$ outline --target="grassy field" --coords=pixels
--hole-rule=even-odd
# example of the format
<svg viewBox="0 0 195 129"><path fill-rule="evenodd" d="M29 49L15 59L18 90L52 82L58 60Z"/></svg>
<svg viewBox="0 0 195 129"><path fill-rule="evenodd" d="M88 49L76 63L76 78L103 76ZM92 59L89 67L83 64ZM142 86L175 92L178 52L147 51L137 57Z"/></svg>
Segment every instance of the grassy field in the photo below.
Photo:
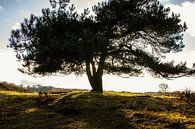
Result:
<svg viewBox="0 0 195 129"><path fill-rule="evenodd" d="M41 97L36 93L25 93L14 91L0 90L0 129L146 129L144 128L151 129L195 129L195 106L190 105L180 100L176 96L153 95L139 94L133 93L111 92L104 92L103 94L93 93L83 90L68 90L61 94L48 94L48 97L43 96Z"/></svg>

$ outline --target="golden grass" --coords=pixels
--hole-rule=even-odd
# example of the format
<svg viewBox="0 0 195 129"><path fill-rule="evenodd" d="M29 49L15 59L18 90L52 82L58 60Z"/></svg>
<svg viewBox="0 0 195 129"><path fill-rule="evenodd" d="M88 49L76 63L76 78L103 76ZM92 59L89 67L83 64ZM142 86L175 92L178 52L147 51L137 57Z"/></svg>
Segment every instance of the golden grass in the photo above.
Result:
<svg viewBox="0 0 195 129"><path fill-rule="evenodd" d="M138 96L142 96L145 94L137 93L123 92L119 92L109 91L105 91L103 94L103 95L108 96L125 96L123 97L127 96L125 97Z"/></svg>
<svg viewBox="0 0 195 129"><path fill-rule="evenodd" d="M38 111L39 109L35 107L32 107L27 109L26 108L25 113L32 113Z"/></svg>
<svg viewBox="0 0 195 129"><path fill-rule="evenodd" d="M153 129L176 128L184 128L191 129L195 128L195 115L194 111L195 107L193 107L181 101L177 97L171 96L165 96L162 94L151 95L134 93L122 92L105 91L103 94L95 93L85 90L70 90L69 92L61 94L48 94L49 98L47 103L43 102L46 100L42 99L37 105L38 94L34 93L24 93L13 91L7 91L3 90L5 91L0 91L0 105L2 105L2 108L0 108L0 128L5 129L16 129L14 128L29 129L33 128L36 129L82 129L132 129L148 128Z"/></svg>
<svg viewBox="0 0 195 129"><path fill-rule="evenodd" d="M25 93L14 91L12 91L0 90L0 94L11 96L37 96L37 93Z"/></svg>

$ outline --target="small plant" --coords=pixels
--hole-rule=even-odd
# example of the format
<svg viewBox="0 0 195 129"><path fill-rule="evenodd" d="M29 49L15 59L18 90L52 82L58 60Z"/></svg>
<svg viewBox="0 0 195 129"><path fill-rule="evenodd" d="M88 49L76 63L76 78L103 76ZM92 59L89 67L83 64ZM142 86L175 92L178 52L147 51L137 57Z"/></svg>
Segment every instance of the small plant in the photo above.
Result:
<svg viewBox="0 0 195 129"><path fill-rule="evenodd" d="M188 88L186 88L183 92L179 93L179 98L184 101L191 105L192 105L193 102L195 102L195 93L191 92L193 91Z"/></svg>
<svg viewBox="0 0 195 129"><path fill-rule="evenodd" d="M39 106L43 105L47 105L49 100L48 94L49 93L40 91L39 94L38 98L37 99L37 105Z"/></svg>

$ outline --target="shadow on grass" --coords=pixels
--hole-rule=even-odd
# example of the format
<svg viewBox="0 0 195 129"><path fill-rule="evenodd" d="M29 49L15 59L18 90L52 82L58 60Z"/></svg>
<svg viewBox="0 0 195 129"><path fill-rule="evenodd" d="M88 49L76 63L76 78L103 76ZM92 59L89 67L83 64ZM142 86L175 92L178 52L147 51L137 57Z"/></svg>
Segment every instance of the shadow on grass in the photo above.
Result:
<svg viewBox="0 0 195 129"><path fill-rule="evenodd" d="M9 129L13 127L11 126L18 124L18 122L20 119L20 114L24 109L25 111L28 107L32 107L35 103L35 100L34 102L33 98L25 96L20 96L10 95L0 94L0 128L3 129Z"/></svg>
<svg viewBox="0 0 195 129"><path fill-rule="evenodd" d="M184 124L178 121L173 121L166 117L162 117L154 113L163 112L168 112L172 110L172 106L169 101L164 100L159 98L155 99L153 97L147 96L123 97L125 96L111 96L107 95L107 96L100 94L87 92L79 95L71 94L66 96L53 105L53 109L65 116L70 117L74 119L74 122L70 124L78 128L91 129L119 129L142 128L174 128L181 129L186 128Z"/></svg>
<svg viewBox="0 0 195 129"><path fill-rule="evenodd" d="M95 129L126 129L133 128L133 124L131 126L130 119L126 118L124 113L121 109L122 105L119 101L115 100L120 98L109 96L103 96L102 94L94 93L87 92L87 93L76 95L73 94L66 96L55 104L53 107L57 112L61 113L65 116L67 116L73 118L77 121L75 123L75 120L72 124L72 125L78 127L76 128ZM74 125L74 123L76 124L78 125Z"/></svg>
<svg viewBox="0 0 195 129"><path fill-rule="evenodd" d="M66 118L62 115L59 114L48 108L43 106L41 107L37 106L37 96L28 96L10 95L0 94L0 129L67 129L69 128L64 128L58 127L62 125L67 125L67 121L65 121Z"/></svg>
<svg viewBox="0 0 195 129"><path fill-rule="evenodd" d="M168 117L169 113L180 112L180 107L174 107L172 103L166 99L156 98L148 96L134 96L130 97L124 96L104 95L95 93L85 92L73 92L54 100L51 102L49 107L47 106L37 106L36 101L36 97L12 96L0 95L0 128L5 129L71 129L123 129L156 128L163 128L170 129L174 128L181 129L185 129L187 125L194 125L193 119L183 123L182 119L175 120ZM162 113L164 115L159 115Z"/></svg>

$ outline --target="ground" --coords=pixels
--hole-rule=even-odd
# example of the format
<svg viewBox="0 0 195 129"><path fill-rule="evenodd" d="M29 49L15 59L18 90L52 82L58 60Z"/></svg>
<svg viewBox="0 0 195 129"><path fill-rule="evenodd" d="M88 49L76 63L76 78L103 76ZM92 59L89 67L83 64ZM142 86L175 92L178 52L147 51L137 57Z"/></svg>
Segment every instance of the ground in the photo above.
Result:
<svg viewBox="0 0 195 129"><path fill-rule="evenodd" d="M177 96L173 95L151 94L153 95L122 92L115 92L107 91L102 94L96 93L91 92L86 90L66 90L58 92L49 93L48 96L41 96L37 93L33 93L18 91L10 91L3 89L0 92L0 129L146 129L186 129L184 128L195 129L195 106L186 103L180 100Z"/></svg>

